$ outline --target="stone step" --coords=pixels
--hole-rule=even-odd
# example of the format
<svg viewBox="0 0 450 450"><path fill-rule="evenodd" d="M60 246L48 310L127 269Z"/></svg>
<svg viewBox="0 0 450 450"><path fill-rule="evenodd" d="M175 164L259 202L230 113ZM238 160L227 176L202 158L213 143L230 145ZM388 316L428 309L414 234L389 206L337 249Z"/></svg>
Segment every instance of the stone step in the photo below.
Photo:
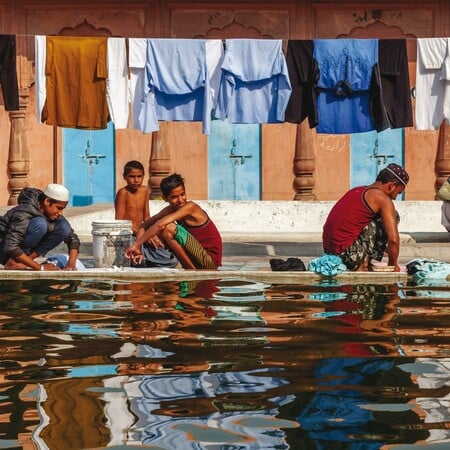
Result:
<svg viewBox="0 0 450 450"><path fill-rule="evenodd" d="M244 241L240 242L224 242L223 247L223 257L278 257L282 258L295 256L300 257L317 257L323 254L322 242L289 242L271 241L265 242ZM412 241L402 243L400 250L400 261L416 258L427 258L441 260L450 261L450 242L418 242ZM81 241L80 254L85 259L93 258L93 243L90 241ZM68 253L65 244L61 244L50 253Z"/></svg>

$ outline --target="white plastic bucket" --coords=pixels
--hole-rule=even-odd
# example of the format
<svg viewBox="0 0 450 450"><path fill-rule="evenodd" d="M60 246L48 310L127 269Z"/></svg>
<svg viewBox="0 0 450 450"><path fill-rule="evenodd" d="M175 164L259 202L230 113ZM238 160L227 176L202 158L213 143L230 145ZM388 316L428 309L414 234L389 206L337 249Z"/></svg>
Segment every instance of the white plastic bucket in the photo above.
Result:
<svg viewBox="0 0 450 450"><path fill-rule="evenodd" d="M113 266L122 267L126 267L130 265L130 261L125 255L125 250L131 245L132 233L132 222L128 220L115 220L111 221L92 221L93 249L94 267L103 268L109 268Z"/></svg>

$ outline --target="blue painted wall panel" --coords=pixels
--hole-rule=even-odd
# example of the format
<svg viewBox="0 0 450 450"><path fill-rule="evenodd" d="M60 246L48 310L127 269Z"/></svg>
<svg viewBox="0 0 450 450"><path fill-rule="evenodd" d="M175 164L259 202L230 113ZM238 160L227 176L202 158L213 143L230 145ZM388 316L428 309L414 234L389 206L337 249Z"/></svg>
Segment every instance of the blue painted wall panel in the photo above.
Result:
<svg viewBox="0 0 450 450"><path fill-rule="evenodd" d="M261 140L261 134L260 125L231 124L223 121L213 121L212 128L208 143L208 196L210 200L261 200L261 160L260 156Z"/></svg>
<svg viewBox="0 0 450 450"><path fill-rule="evenodd" d="M115 160L114 127L110 121L107 129L93 131L74 129L63 129L63 179L70 192L69 206L85 206L98 203L106 203L113 202L115 197Z"/></svg>

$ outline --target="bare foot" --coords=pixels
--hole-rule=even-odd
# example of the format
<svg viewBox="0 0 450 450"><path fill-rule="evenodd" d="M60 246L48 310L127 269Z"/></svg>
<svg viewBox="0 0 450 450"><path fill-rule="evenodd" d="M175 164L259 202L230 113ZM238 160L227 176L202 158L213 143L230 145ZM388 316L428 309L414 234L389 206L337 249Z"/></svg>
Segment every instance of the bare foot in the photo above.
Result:
<svg viewBox="0 0 450 450"><path fill-rule="evenodd" d="M366 272L370 270L369 267L369 259L366 259L363 263L356 271L359 272Z"/></svg>

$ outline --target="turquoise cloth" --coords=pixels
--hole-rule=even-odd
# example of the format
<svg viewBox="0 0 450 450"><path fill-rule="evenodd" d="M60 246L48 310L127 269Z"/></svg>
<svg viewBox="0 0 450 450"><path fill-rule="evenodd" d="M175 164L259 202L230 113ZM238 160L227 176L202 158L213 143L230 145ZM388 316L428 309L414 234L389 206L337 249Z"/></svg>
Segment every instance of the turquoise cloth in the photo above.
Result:
<svg viewBox="0 0 450 450"><path fill-rule="evenodd" d="M417 258L412 260L407 263L408 273L413 275L414 278L422 280L429 279L446 279L450 274L450 264L445 262L429 259L425 259Z"/></svg>
<svg viewBox="0 0 450 450"><path fill-rule="evenodd" d="M327 276L334 276L339 274L348 270L340 257L336 255L330 255L326 254L309 262L308 265L308 270L314 272Z"/></svg>

